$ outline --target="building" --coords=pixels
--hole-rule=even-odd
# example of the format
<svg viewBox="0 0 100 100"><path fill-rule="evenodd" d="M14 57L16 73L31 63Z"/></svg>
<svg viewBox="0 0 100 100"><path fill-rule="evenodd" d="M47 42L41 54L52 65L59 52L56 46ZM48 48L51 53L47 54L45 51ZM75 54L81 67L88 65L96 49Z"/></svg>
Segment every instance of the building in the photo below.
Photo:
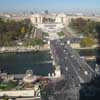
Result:
<svg viewBox="0 0 100 100"><path fill-rule="evenodd" d="M59 14L58 14L55 19L56 24L57 23L61 23L66 24L67 22L67 15L63 13Z"/></svg>
<svg viewBox="0 0 100 100"><path fill-rule="evenodd" d="M65 38L62 40L66 41L67 41L67 42L72 48L76 49L81 47L80 43L83 38L74 37L72 38Z"/></svg>
<svg viewBox="0 0 100 100"><path fill-rule="evenodd" d="M30 18L32 23L35 24L39 24L43 22L43 16L40 14L33 14L33 16L32 14Z"/></svg>
<svg viewBox="0 0 100 100"><path fill-rule="evenodd" d="M30 16L31 22L34 24L38 24L49 23L53 23L51 22L55 23L59 23L66 24L67 22L67 15L63 13L59 14L34 14Z"/></svg>

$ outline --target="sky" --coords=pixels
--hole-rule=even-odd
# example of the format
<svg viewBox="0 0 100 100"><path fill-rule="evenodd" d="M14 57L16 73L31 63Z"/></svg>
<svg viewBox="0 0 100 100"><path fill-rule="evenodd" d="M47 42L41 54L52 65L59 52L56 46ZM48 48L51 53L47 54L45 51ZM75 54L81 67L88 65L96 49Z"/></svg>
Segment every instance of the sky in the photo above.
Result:
<svg viewBox="0 0 100 100"><path fill-rule="evenodd" d="M78 9L83 9L96 10L94 9L99 10L100 8L100 0L0 0L0 11L27 11L25 10L31 11L35 11L33 10L39 11L43 10L58 11L63 11L67 9L75 9L80 10Z"/></svg>

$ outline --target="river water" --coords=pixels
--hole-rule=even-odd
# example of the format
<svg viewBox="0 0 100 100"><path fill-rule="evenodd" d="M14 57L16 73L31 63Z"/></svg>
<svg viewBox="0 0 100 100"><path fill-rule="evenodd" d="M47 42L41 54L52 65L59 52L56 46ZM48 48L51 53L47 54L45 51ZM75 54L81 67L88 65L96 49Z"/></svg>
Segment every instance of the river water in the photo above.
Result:
<svg viewBox="0 0 100 100"><path fill-rule="evenodd" d="M80 55L81 56L85 56L83 57L90 56L88 57L95 56L100 56L100 53L98 53L98 49L84 49L82 50L76 50ZM89 64L94 70L97 62L96 59L94 60L87 61L88 65Z"/></svg>
<svg viewBox="0 0 100 100"><path fill-rule="evenodd" d="M23 74L27 71L25 70L33 70L33 73L36 75L48 75L48 73L52 73L53 71L52 63L50 62L51 60L49 51L39 51L37 52L33 52L17 53L6 53L0 54L0 68L2 72L7 72L9 74Z"/></svg>
<svg viewBox="0 0 100 100"><path fill-rule="evenodd" d="M17 53L4 53L0 54L0 70L3 72L7 72L9 74L25 74L26 70L33 70L33 73L36 75L48 75L48 73L52 73L54 70L51 62L49 61L51 61L51 57L49 51L39 51L37 52L33 51L35 52L31 52ZM96 50L77 50L81 56L91 56L96 55ZM94 70L96 62L95 60L94 60L92 61L88 61L88 63Z"/></svg>

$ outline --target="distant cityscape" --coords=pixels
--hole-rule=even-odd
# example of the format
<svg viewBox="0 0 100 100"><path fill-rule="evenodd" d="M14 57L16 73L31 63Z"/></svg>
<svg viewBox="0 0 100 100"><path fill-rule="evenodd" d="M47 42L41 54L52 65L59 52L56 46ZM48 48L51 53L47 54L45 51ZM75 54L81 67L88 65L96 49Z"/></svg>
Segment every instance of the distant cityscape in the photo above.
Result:
<svg viewBox="0 0 100 100"><path fill-rule="evenodd" d="M65 0L62 0L63 7L59 5L61 1L57 2L56 0L54 1L54 5L49 5L50 1L46 2L44 7L42 7L44 1L39 4L37 2L38 0L33 3L35 4L29 4L25 1L20 4L18 9L17 6L19 2L14 1L13 9L11 9L9 5L11 2L6 3L2 1L3 5L0 4L1 6L5 5L5 9L0 9L0 100L99 100L100 98L100 33L100 9L98 8L98 4L93 6L93 1L81 2L80 1L74 6L72 1L68 1L67 8L65 6ZM25 3L28 6L23 10L23 7L26 6ZM69 7L71 3L73 7ZM54 7L49 8L48 5ZM84 7L81 7L83 2ZM81 4L77 7L74 7L79 4ZM33 10L31 6L35 8ZM88 8L88 4L90 4ZM37 7L40 6L40 8Z"/></svg>
<svg viewBox="0 0 100 100"><path fill-rule="evenodd" d="M17 10L11 11L6 12L8 11L1 11L0 13L1 15L6 14L10 14L15 15L13 14L17 15L15 14L26 16L24 15L29 15L33 13L45 13L47 11L50 13L62 13L62 12L68 15L78 15L78 14L90 16L100 16L100 10L98 9L93 10L95 9L80 9L76 8L78 9L74 8L72 9L71 7L71 9L61 10L62 11L52 10L54 11L46 10L40 10L42 11L37 10L33 10L19 11L15 11Z"/></svg>

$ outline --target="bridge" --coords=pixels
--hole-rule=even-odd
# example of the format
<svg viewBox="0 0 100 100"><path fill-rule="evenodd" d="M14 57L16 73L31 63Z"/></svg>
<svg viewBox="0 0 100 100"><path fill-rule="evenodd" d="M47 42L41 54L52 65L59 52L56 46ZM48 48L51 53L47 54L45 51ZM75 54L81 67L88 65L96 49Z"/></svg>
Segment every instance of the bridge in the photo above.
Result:
<svg viewBox="0 0 100 100"><path fill-rule="evenodd" d="M53 57L57 65L60 65L61 72L65 77L65 79L69 82L70 80L70 84L68 85L71 85L71 81L73 85L79 85L80 83L84 83L89 81L93 78L95 73L93 69L84 61L86 60L80 59L80 58L79 54L74 51L67 43L67 41L62 39L63 40L55 40L51 41L51 45L50 45Z"/></svg>
<svg viewBox="0 0 100 100"><path fill-rule="evenodd" d="M88 65L84 59L80 59L80 58L79 54L72 49L67 43L67 40L65 39L56 39L58 40L54 40L50 41L51 52L53 57L54 63L55 61L55 67L60 66L61 76L65 77L64 78L62 81L58 82L57 82L52 86L54 91L54 98L52 95L52 100L79 100L79 92L82 85L83 84L90 82L95 76L95 71ZM51 99L51 96L50 97Z"/></svg>

